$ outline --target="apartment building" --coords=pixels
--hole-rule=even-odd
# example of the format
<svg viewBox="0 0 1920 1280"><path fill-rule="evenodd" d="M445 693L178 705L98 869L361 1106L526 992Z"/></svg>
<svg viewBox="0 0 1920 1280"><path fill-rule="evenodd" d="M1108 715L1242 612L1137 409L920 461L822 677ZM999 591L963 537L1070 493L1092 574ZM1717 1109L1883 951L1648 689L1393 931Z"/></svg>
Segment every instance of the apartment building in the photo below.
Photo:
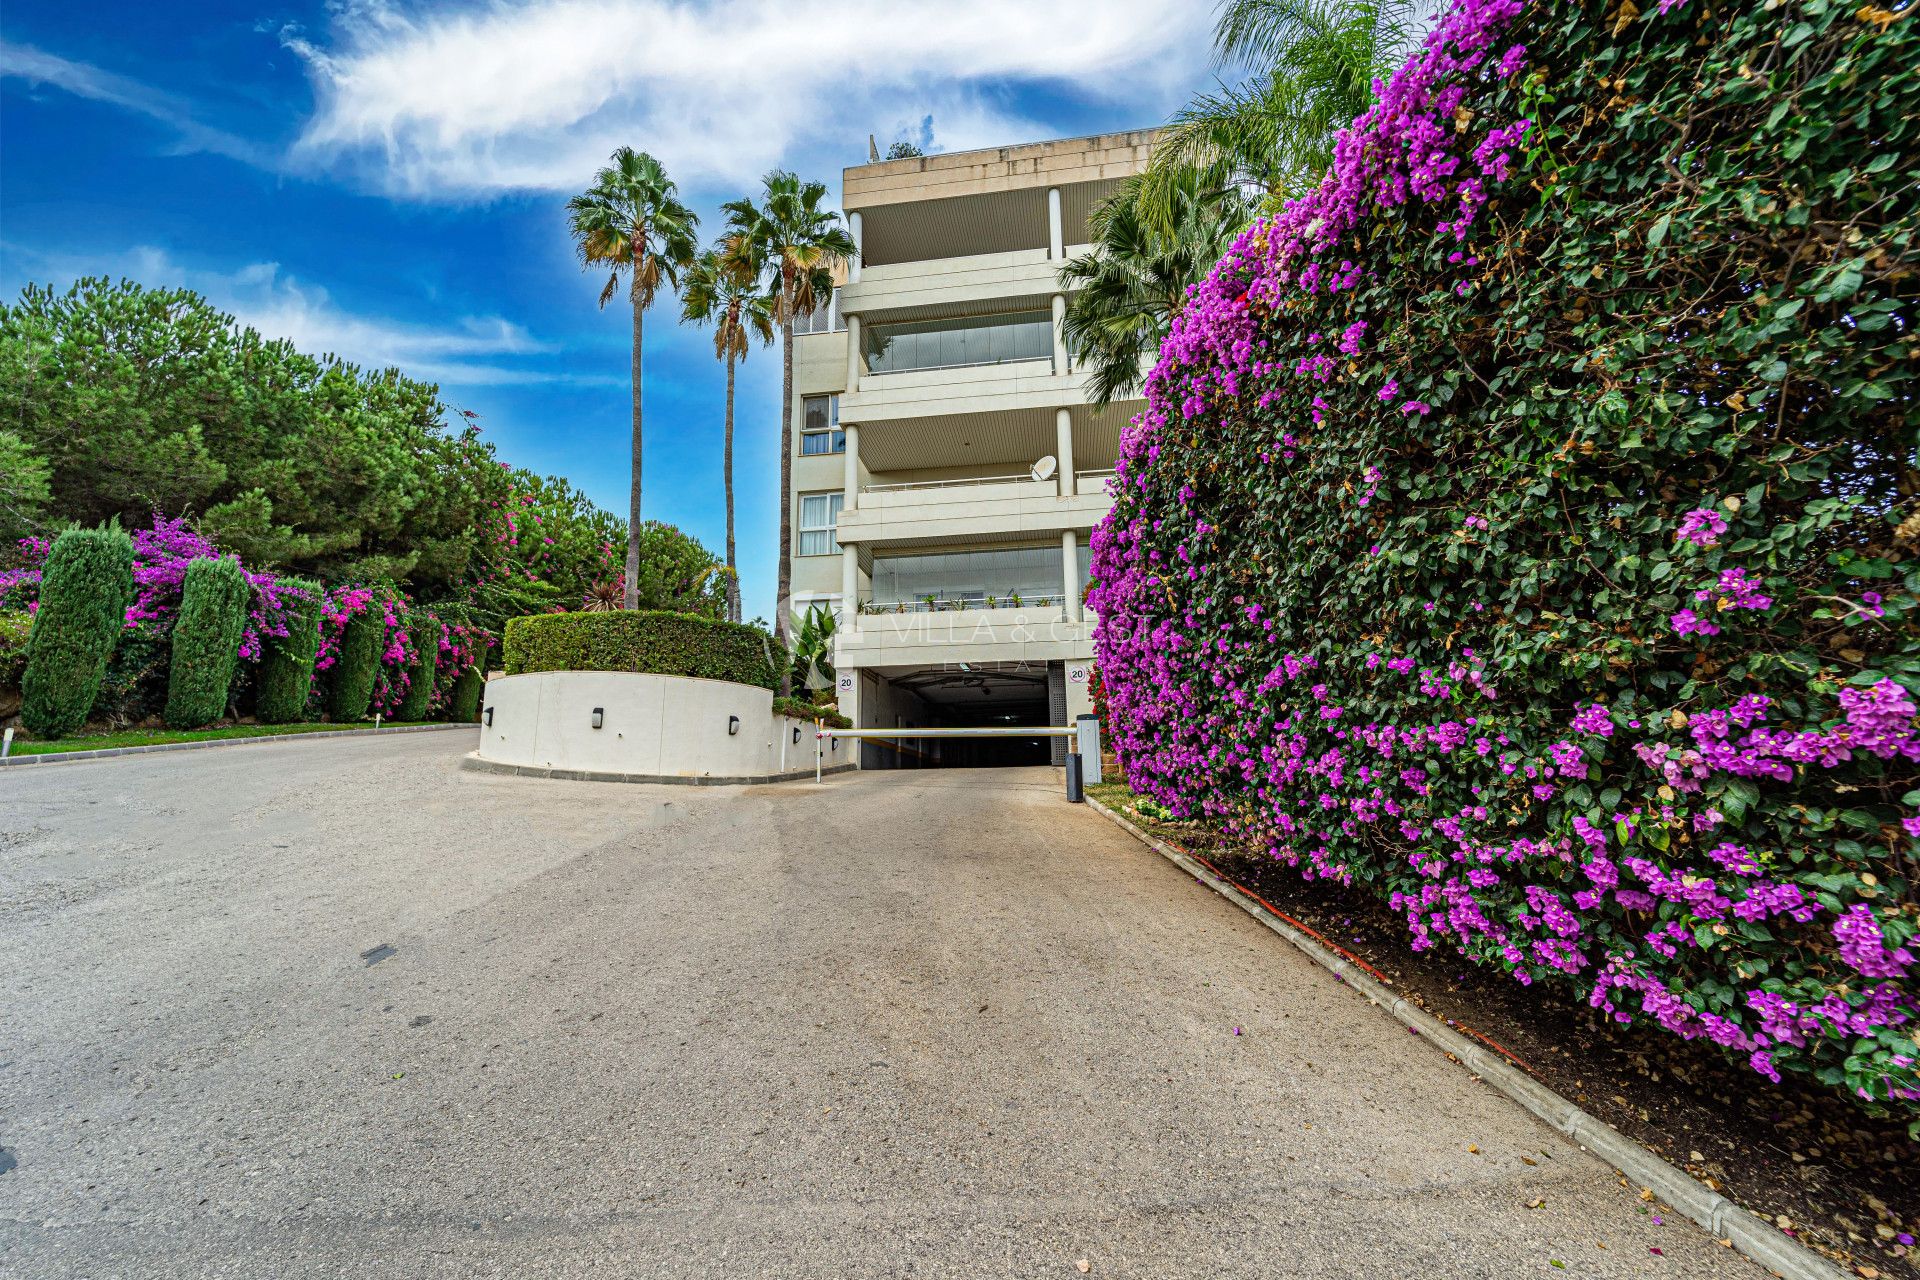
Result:
<svg viewBox="0 0 1920 1280"><path fill-rule="evenodd" d="M840 708L860 727L1062 724L1088 709L1092 621L1083 606L1090 529L1105 513L1121 427L1141 406L1138 401L1094 408L1061 340L1065 301L1055 277L1066 259L1086 251L1087 218L1097 202L1145 164L1152 132L1141 131L871 163L844 170L842 202L859 252L834 300L795 341L793 607L827 604L839 619L835 650ZM864 748L866 767L1057 760L1064 746L1043 740L922 740Z"/></svg>

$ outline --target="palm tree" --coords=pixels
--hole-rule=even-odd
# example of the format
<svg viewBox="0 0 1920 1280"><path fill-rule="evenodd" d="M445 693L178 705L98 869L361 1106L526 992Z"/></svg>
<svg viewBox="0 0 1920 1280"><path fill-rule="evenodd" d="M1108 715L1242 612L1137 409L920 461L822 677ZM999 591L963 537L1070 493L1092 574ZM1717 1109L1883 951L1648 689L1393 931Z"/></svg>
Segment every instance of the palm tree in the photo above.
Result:
<svg viewBox="0 0 1920 1280"><path fill-rule="evenodd" d="M1215 53L1220 68L1244 70L1246 79L1195 98L1176 115L1157 141L1140 194L1145 212L1164 232L1172 227L1180 172L1224 166L1235 181L1275 199L1298 193L1315 183L1331 161L1334 136L1372 104L1374 79L1388 77L1410 51L1419 32L1424 0L1222 0L1215 21Z"/></svg>
<svg viewBox="0 0 1920 1280"><path fill-rule="evenodd" d="M763 345L773 340L772 301L759 287L760 266L739 236L728 236L699 256L687 273L682 292L683 320L699 324L713 323L715 355L726 362L726 385L723 465L726 509L727 620L740 622L741 604L736 558L734 518L733 451L736 361L746 358L754 339Z"/></svg>
<svg viewBox="0 0 1920 1280"><path fill-rule="evenodd" d="M1060 286L1069 298L1062 333L1075 362L1088 370L1087 388L1099 406L1139 392L1143 363L1153 357L1184 303L1188 287L1205 276L1246 220L1247 206L1241 191L1218 167L1211 172L1194 169L1177 170L1172 185L1172 230L1163 233L1145 216L1140 203L1140 177L1132 178L1094 209L1088 221L1094 246L1089 254L1069 261L1059 272Z"/></svg>
<svg viewBox="0 0 1920 1280"><path fill-rule="evenodd" d="M615 297L623 271L627 276L633 319L631 366L631 478L624 602L626 609L637 608L642 510L642 361L644 312L651 306L662 284L677 288L679 270L691 264L696 252L696 215L679 200L677 187L654 156L621 146L596 176L592 187L568 201L570 229L584 267L609 269L609 279L598 300L602 309Z"/></svg>
<svg viewBox="0 0 1920 1280"><path fill-rule="evenodd" d="M777 635L784 646L790 634L788 601L791 590L792 501L791 497L793 337L795 319L831 302L834 268L853 257L856 249L839 213L821 207L828 190L823 182L803 181L790 171L776 169L766 174L761 204L743 198L724 204L730 232L761 266L765 286L782 339L783 371L781 413L779 551L776 614ZM790 676L783 672L781 694L790 694Z"/></svg>

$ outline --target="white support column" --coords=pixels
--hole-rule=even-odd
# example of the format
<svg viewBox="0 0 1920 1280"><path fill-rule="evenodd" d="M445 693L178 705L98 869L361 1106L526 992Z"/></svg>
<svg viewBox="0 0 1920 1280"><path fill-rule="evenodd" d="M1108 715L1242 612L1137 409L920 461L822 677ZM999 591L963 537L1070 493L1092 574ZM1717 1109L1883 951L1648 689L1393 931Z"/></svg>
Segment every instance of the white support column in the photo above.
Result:
<svg viewBox="0 0 1920 1280"><path fill-rule="evenodd" d="M843 619L849 624L858 616L858 590L859 572L857 546L845 545L841 547L842 563L841 607Z"/></svg>
<svg viewBox="0 0 1920 1280"><path fill-rule="evenodd" d="M836 691L836 701L840 714L849 718L855 727L872 727L862 718L860 704L861 673L855 668L840 667L837 672ZM844 747L846 754L841 762L858 761L861 753L858 740L848 740Z"/></svg>
<svg viewBox="0 0 1920 1280"><path fill-rule="evenodd" d="M858 315L846 315L846 326L848 349L845 392L856 393L859 389L859 377L864 368L861 353L861 327Z"/></svg>
<svg viewBox="0 0 1920 1280"><path fill-rule="evenodd" d="M1051 300L1052 318L1053 368L1054 374L1066 374L1070 372L1068 353L1064 331L1066 311L1066 300L1064 295L1054 294Z"/></svg>
<svg viewBox="0 0 1920 1280"><path fill-rule="evenodd" d="M1079 622L1082 617L1077 533L1071 529L1062 532L1064 575L1065 616L1070 621Z"/></svg>
<svg viewBox="0 0 1920 1280"><path fill-rule="evenodd" d="M859 428L858 424L847 424L842 427L845 438L843 512L857 511L860 485Z"/></svg>
<svg viewBox="0 0 1920 1280"><path fill-rule="evenodd" d="M860 283L863 249L863 225L862 216L858 211L848 214L849 233L854 245L854 253L848 267L848 283Z"/></svg>
<svg viewBox="0 0 1920 1280"><path fill-rule="evenodd" d="M1048 189L1049 249L1049 258L1057 263L1064 258L1064 240L1060 190L1056 187Z"/></svg>
<svg viewBox="0 0 1920 1280"><path fill-rule="evenodd" d="M1074 496L1077 492L1073 446L1072 419L1071 411L1066 408L1056 409L1056 460L1058 468L1059 494L1067 497Z"/></svg>

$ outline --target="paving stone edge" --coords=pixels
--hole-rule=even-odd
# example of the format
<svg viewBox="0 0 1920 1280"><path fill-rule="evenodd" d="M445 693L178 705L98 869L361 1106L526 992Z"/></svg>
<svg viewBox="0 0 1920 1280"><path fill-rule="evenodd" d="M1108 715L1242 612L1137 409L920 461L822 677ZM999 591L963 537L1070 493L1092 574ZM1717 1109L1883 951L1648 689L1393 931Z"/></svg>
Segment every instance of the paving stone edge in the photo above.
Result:
<svg viewBox="0 0 1920 1280"><path fill-rule="evenodd" d="M0 761L0 767L20 767L101 759L128 755L328 738L371 736L478 728L478 724L448 723L318 731L293 734L274 734L109 748L70 752L10 756Z"/></svg>
<svg viewBox="0 0 1920 1280"><path fill-rule="evenodd" d="M727 776L698 776L646 774L523 765L485 759L475 751L463 757L461 767L467 770L560 780L650 785L722 786L757 785L779 782L811 781L815 773L811 768L787 774ZM825 767L820 771L823 777L851 770L855 767L851 762Z"/></svg>
<svg viewBox="0 0 1920 1280"><path fill-rule="evenodd" d="M1319 944L1173 846L1155 838L1107 805L1087 796L1086 803L1171 862L1247 912L1350 987L1446 1052L1484 1081L1722 1240L1730 1240L1735 1250L1788 1280L1848 1280L1851 1274L1704 1185L1678 1167L1466 1037Z"/></svg>

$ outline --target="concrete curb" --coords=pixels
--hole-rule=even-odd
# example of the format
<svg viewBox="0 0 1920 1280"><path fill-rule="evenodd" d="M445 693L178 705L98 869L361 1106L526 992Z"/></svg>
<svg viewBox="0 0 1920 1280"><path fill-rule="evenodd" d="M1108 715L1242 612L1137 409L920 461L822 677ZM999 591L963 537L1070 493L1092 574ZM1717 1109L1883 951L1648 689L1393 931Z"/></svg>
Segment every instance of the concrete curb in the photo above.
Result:
<svg viewBox="0 0 1920 1280"><path fill-rule="evenodd" d="M475 752L462 757L461 767L466 770L562 780L661 785L718 786L751 785L812 780L813 769L787 774L732 776L695 776L642 774L519 765L484 759ZM854 769L853 763L824 767L821 772L822 777Z"/></svg>
<svg viewBox="0 0 1920 1280"><path fill-rule="evenodd" d="M1299 931L1176 848L1149 835L1125 817L1089 796L1086 803L1168 860L1244 910L1394 1018L1442 1048L1480 1078L1719 1238L1731 1241L1735 1250L1788 1280L1848 1280L1849 1273L1753 1215L1500 1057L1480 1046Z"/></svg>
<svg viewBox="0 0 1920 1280"><path fill-rule="evenodd" d="M139 754L329 738L373 736L477 728L478 724L448 723L440 724L374 727L213 739L67 752L9 756L0 762L1 767L64 763Z"/></svg>

